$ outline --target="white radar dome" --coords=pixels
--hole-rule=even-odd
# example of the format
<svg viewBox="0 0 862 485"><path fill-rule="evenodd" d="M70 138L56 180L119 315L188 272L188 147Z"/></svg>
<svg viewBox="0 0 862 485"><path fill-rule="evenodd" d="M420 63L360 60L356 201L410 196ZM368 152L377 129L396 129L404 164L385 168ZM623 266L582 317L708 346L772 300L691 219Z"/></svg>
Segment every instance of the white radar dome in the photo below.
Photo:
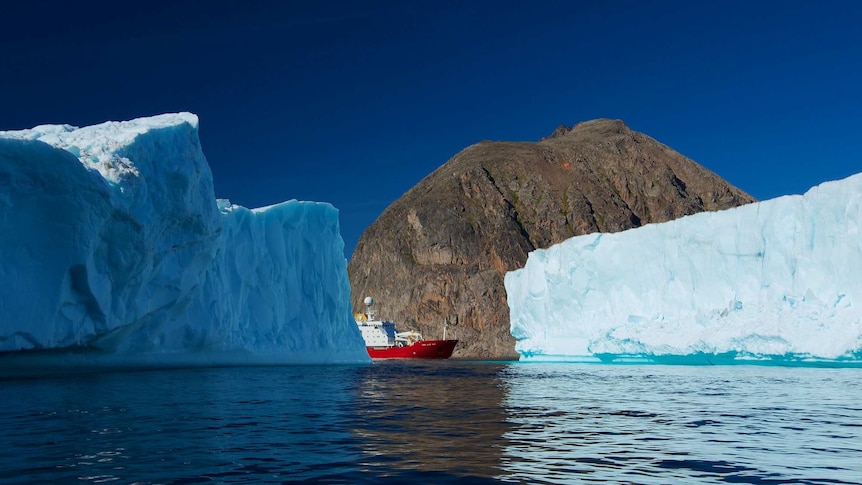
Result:
<svg viewBox="0 0 862 485"><path fill-rule="evenodd" d="M370 306L374 304L374 300L373 298L369 296L370 297L365 297L364 302L365 305Z"/></svg>

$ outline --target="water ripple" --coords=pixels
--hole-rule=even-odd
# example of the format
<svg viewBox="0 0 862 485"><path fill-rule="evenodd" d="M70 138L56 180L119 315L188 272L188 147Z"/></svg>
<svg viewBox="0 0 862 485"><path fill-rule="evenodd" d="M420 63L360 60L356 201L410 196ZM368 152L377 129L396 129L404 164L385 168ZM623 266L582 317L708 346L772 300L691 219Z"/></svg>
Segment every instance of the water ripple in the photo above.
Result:
<svg viewBox="0 0 862 485"><path fill-rule="evenodd" d="M1 483L128 483L151 484L320 482L325 483L750 483L857 484L862 476L862 392L858 385L861 369L811 369L760 367L698 367L443 362L387 362L355 367L298 367L196 370L80 375L57 378L0 381L0 450Z"/></svg>

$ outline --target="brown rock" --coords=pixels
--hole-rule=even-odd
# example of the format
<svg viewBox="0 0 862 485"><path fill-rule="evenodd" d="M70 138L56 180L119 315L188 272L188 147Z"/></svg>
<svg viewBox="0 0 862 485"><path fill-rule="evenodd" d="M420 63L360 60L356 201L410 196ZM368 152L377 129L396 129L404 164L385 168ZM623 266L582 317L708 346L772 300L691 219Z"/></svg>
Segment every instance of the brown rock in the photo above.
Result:
<svg viewBox="0 0 862 485"><path fill-rule="evenodd" d="M647 136L630 130L622 121L601 119L580 123L572 128L560 127L550 136L538 142L483 142L464 149L391 204L361 236L348 267L354 310L360 312L364 296L374 296L379 317L395 321L400 330L418 330L427 338L441 338L444 323L449 325L449 336L460 340L453 357L499 359L517 358L509 328L509 315L503 279L506 272L522 267L530 250L548 247L573 236L596 232L614 232L704 211L723 210L755 200L700 165Z"/></svg>

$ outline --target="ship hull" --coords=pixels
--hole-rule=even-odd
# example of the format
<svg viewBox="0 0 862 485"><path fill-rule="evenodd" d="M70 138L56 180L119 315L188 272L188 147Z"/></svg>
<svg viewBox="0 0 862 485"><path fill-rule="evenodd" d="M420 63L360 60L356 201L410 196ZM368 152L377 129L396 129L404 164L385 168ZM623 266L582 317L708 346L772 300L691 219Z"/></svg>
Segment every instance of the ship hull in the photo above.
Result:
<svg viewBox="0 0 862 485"><path fill-rule="evenodd" d="M369 356L373 359L382 359L386 358L403 359L446 359L450 357L458 340L423 340L408 346L399 347L395 346L391 347L366 347Z"/></svg>

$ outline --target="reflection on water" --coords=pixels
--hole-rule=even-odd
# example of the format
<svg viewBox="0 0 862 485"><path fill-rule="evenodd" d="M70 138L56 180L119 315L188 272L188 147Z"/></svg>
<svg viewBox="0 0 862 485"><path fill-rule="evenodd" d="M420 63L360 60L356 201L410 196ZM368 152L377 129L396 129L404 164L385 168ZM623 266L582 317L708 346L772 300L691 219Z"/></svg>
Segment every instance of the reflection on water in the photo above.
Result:
<svg viewBox="0 0 862 485"><path fill-rule="evenodd" d="M350 408L346 382L337 373L341 368L259 368L113 373L31 381L0 381L5 399L0 400L0 425L5 432L0 438L0 449L16 451L0 457L0 482L21 483L135 481L143 483L190 483L205 479L224 483L254 477L254 481L269 482L288 476L319 476L321 464L329 474L353 469L352 463L359 453L344 420L337 419Z"/></svg>
<svg viewBox="0 0 862 485"><path fill-rule="evenodd" d="M239 368L93 374L30 380L0 380L0 483L280 483L312 480L330 483L609 483L859 483L862 469L862 394L860 369L799 369L756 367L626 366L458 362L451 361L381 361L365 366Z"/></svg>
<svg viewBox="0 0 862 485"><path fill-rule="evenodd" d="M861 375L857 369L791 369L787 368L557 365L511 365L500 377L510 384L504 404L513 427L506 435L505 463L509 478L534 483L606 482L627 483L859 483L862 472L862 462L851 457L862 456L862 393L856 383Z"/></svg>
<svg viewBox="0 0 862 485"><path fill-rule="evenodd" d="M500 474L501 455L505 446L504 435L510 427L506 414L500 405L504 397L504 384L499 376L502 364L467 364L454 361L380 361L366 371L359 385L355 431L359 436L368 463L383 468L392 465L392 457L398 457L398 467L430 471L446 471L451 474L478 477L493 477Z"/></svg>

